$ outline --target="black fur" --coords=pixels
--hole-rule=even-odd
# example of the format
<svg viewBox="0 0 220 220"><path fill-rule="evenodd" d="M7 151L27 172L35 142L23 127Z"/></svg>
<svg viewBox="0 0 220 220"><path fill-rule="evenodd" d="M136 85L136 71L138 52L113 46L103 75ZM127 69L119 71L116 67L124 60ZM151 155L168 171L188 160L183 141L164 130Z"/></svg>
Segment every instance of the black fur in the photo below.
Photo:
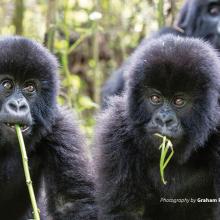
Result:
<svg viewBox="0 0 220 220"><path fill-rule="evenodd" d="M127 61L124 62L117 70L113 72L109 79L105 83L102 89L101 96L101 105L102 109L106 108L108 105L109 99L111 96L118 95L122 94L125 88L126 84L127 73L126 72L126 66L131 62L132 58L132 56L130 56ZM153 34L150 38L157 38L161 36L166 34L170 34L182 36L183 34L181 31L181 30L170 27L166 27L162 28L157 32ZM147 39L143 39L138 47L138 48L141 47L149 41L149 38L145 38Z"/></svg>
<svg viewBox="0 0 220 220"><path fill-rule="evenodd" d="M220 183L219 179L220 139L219 135L216 131L219 121L219 111L218 102L220 83L219 71L220 67L219 59L216 53L208 44L196 39L184 38L167 35L157 40L153 40L139 48L133 56L131 63L127 66L128 76L128 85L123 96L113 96L110 106L100 116L97 127L95 142L96 150L95 157L97 173L97 198L99 209L99 220L175 220L192 220L196 219L205 220L214 220L220 219L218 203L170 203L160 202L161 198L170 199L201 198L218 199L219 195ZM160 153L159 146L161 142L148 130L148 126L156 110L150 105L148 91L151 88L157 89L168 98L172 97L175 92L184 92L188 94L189 104L182 109L176 109L172 107L180 122L180 126L183 131L182 136L176 139L171 137L174 147L174 155L165 171L166 185L162 183L159 169Z"/></svg>
<svg viewBox="0 0 220 220"><path fill-rule="evenodd" d="M34 189L41 212L41 220L45 219L62 220L87 220L96 219L93 190L93 182L89 166L89 160L86 155L83 135L79 131L76 121L68 110L63 109L58 106L56 101L58 88L58 80L57 76L58 66L56 59L44 48L39 44L30 40L20 37L8 37L0 39L0 136L0 218L7 220L26 220L32 218L32 209L26 184L19 147L16 135L14 131L7 127L4 123L13 120L18 120L18 124L26 120L25 118L21 121L6 114L3 110L6 102L15 94L13 99L18 99L19 96L27 101L31 112L31 119L29 132L24 133L24 137L29 161L29 165ZM37 89L35 93L27 95L24 91L20 89L29 78L37 83ZM16 83L12 91L5 93L3 85L4 77Z"/></svg>
<svg viewBox="0 0 220 220"><path fill-rule="evenodd" d="M181 10L176 23L177 28L163 28L157 33L152 37L157 37L169 33L176 35L187 36L192 37L201 38L210 42L216 49L220 50L220 22L219 24L220 16L220 0L212 1L214 0L186 0L184 5ZM120 94L124 91L126 83L126 74L124 66L132 60L131 56L120 68L113 72L113 73L104 85L102 92L102 107L106 108L108 104L108 100L111 96ZM141 44L149 42L145 38Z"/></svg>

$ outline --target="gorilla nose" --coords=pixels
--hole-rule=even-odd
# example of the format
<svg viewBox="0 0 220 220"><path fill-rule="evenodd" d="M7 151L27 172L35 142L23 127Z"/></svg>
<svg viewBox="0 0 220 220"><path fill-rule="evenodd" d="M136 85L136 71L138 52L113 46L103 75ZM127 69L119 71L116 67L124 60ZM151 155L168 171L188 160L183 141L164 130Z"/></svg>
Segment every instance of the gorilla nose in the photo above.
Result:
<svg viewBox="0 0 220 220"><path fill-rule="evenodd" d="M22 99L23 100L17 100L11 99L13 100L9 100L6 104L5 108L6 112L15 116L22 117L22 116L26 116L26 115L29 111L29 107L26 101Z"/></svg>
<svg viewBox="0 0 220 220"><path fill-rule="evenodd" d="M175 124L176 124L176 122L175 117L171 114L161 114L157 115L154 119L155 123L161 127L165 127L164 126L168 128L171 127Z"/></svg>

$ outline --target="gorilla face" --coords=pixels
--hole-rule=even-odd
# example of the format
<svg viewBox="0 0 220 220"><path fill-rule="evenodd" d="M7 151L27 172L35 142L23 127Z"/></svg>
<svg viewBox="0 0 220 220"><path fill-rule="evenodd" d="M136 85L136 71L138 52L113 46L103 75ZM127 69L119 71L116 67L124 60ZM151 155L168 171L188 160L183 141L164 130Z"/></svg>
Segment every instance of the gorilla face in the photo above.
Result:
<svg viewBox="0 0 220 220"><path fill-rule="evenodd" d="M55 99L57 87L56 82L57 78L54 74L57 65L55 60L48 52L48 51L38 44L34 44L29 40L18 37L19 38L1 38L0 41L0 117L0 131L1 143L13 143L16 139L15 128L15 124L20 124L24 136L31 138L31 134L35 133L39 130L42 132L47 129L53 116L53 108L56 101ZM46 120L48 122L49 119L49 123L45 123Z"/></svg>
<svg viewBox="0 0 220 220"><path fill-rule="evenodd" d="M0 119L2 126L0 128L9 132L15 132L15 124L19 124L23 133L25 134L30 133L33 122L31 112L30 110L32 106L29 105L29 103L33 103L37 94L37 83L33 80L26 80L21 86L13 77L5 75L0 75L1 82L0 86L1 96L1 104Z"/></svg>
<svg viewBox="0 0 220 220"><path fill-rule="evenodd" d="M187 0L185 4L180 13L179 19L177 23L178 26L184 30L187 36L191 36L201 38L207 40L214 45L215 48L220 49L220 0Z"/></svg>
<svg viewBox="0 0 220 220"><path fill-rule="evenodd" d="M201 16L198 17L197 25L195 29L195 37L201 37L207 40L213 44L216 48L220 48L220 1L210 0L206 2L204 0L204 4L201 11Z"/></svg>
<svg viewBox="0 0 220 220"><path fill-rule="evenodd" d="M152 115L150 120L146 127L147 127L147 132L151 134L159 133L170 138L171 139L179 139L182 137L183 133L183 128L180 120L179 119L182 112L183 115L185 111L186 113L186 109L191 107L189 99L187 95L183 93L177 93L172 96L174 97L167 98L159 91L155 89L148 89L147 94L147 98L146 102L148 106L149 107L146 108L151 109Z"/></svg>
<svg viewBox="0 0 220 220"><path fill-rule="evenodd" d="M144 133L143 135L149 138L156 147L158 147L158 142L155 133L159 133L170 138L173 143L178 148L179 154L184 157L185 153L187 154L196 147L203 146L209 135L216 127L218 122L218 96L219 63L219 59L209 45L201 45L201 41L193 40L186 38L178 38L174 41L170 35L159 38L157 41L152 41L136 54L129 74L128 95L128 107L130 117L134 127Z"/></svg>

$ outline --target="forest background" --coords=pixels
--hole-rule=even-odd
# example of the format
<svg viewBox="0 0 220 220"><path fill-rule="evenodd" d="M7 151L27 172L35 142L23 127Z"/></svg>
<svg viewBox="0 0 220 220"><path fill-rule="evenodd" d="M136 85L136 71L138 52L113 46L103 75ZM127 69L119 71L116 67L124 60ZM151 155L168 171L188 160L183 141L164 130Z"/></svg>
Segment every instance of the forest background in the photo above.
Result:
<svg viewBox="0 0 220 220"><path fill-rule="evenodd" d="M184 0L87 0L0 0L0 35L19 35L34 39L43 44L53 53L57 56L60 64L60 71L61 87L58 102L62 105L66 105L73 108L81 122L82 128L89 138L92 136L93 127L95 123L95 114L100 108L100 96L102 85L112 72L118 68L122 63L133 51L143 38L147 37L161 27L174 25L179 10L182 6Z"/></svg>

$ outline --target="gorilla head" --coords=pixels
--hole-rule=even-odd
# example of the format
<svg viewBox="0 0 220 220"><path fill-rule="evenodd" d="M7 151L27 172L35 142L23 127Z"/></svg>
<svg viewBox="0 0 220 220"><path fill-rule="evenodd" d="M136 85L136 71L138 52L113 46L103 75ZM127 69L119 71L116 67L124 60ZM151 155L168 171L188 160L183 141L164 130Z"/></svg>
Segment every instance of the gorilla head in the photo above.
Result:
<svg viewBox="0 0 220 220"><path fill-rule="evenodd" d="M212 43L215 47L215 48L220 49L220 0L187 0L180 13L179 18L177 22L177 26L184 30L186 35L188 36L192 36L201 38L207 40Z"/></svg>
<svg viewBox="0 0 220 220"><path fill-rule="evenodd" d="M0 143L5 142L13 142L16 137L14 125L19 123L26 138L32 133L41 132L40 136L51 126L54 113L54 109L56 101L57 89L57 82L58 82L56 74L57 68L57 63L54 57L44 48L40 44L34 43L30 40L19 37L0 38L0 120L0 133L1 139Z"/></svg>
<svg viewBox="0 0 220 220"><path fill-rule="evenodd" d="M194 148L194 147L203 146L209 135L217 125L218 110L217 105L218 101L219 77L220 64L217 56L209 45L205 44L199 40L179 37L175 38L169 35L153 41L138 50L133 61L133 66L130 70L128 89L128 108L130 117L133 123L143 130L147 134L149 139L154 143L156 138L153 134L159 133L170 138L176 146L177 152L182 159L187 157ZM158 142L154 145L158 146Z"/></svg>
<svg viewBox="0 0 220 220"><path fill-rule="evenodd" d="M15 130L15 124L19 124L21 128L25 141L31 177L37 202L40 208L41 219L96 219L96 210L93 195L93 181L90 175L90 171L87 167L88 161L84 147L84 139L79 130L76 121L72 116L72 113L58 105L56 101L58 90L58 65L55 57L45 48L32 40L21 37L4 37L0 39L0 156L1 160L0 171L0 211L2 219L11 219L16 220L27 219L31 219L32 215L29 196L24 176L24 172L21 161L18 141Z"/></svg>

